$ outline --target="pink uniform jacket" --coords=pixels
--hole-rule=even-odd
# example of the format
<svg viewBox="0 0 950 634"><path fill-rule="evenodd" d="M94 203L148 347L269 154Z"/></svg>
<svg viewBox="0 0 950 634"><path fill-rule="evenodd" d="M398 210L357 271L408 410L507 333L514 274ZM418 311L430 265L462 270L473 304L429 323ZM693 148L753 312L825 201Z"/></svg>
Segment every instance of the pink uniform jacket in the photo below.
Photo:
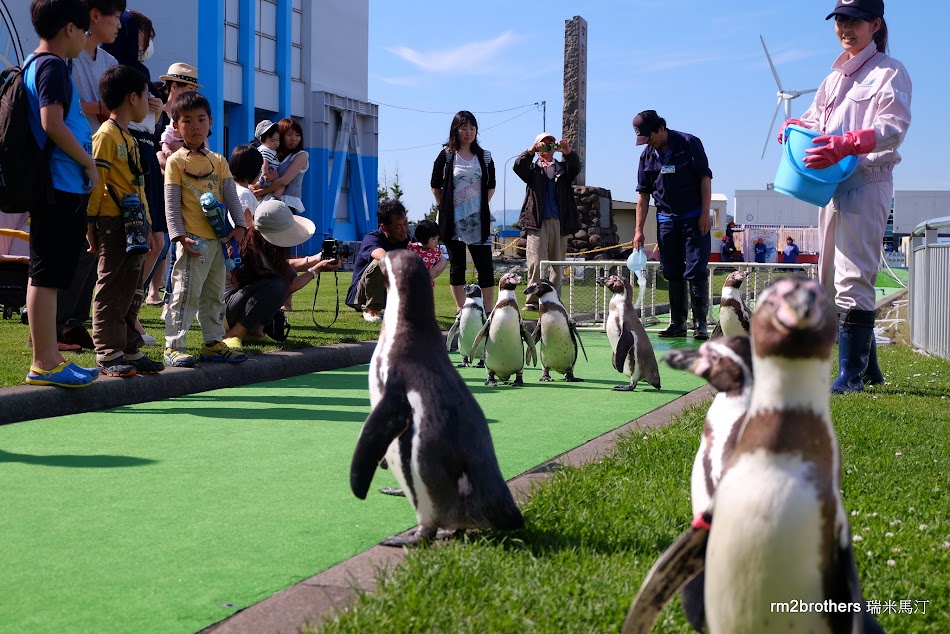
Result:
<svg viewBox="0 0 950 634"><path fill-rule="evenodd" d="M810 107L800 119L807 127L831 135L842 135L849 131L874 129L877 144L873 152L859 156L859 168L877 167L891 168L901 161L897 148L903 140L911 121L910 107L912 86L908 73L900 62L878 51L873 42L853 58L848 59L845 52L832 64L833 71L821 84Z"/></svg>

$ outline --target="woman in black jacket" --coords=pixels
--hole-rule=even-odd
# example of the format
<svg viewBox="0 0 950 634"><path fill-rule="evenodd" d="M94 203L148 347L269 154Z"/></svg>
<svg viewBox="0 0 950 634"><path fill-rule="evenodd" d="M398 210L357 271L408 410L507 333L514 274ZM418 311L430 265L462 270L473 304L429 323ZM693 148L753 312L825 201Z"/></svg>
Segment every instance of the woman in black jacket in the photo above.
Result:
<svg viewBox="0 0 950 634"><path fill-rule="evenodd" d="M470 111L460 111L455 116L450 128L449 140L434 162L430 185L439 209L438 221L441 235L445 238L450 262L450 287L459 310L467 299L464 292L466 265L465 248L467 244L478 275L478 281L486 308L493 306L494 276L491 253L489 203L496 187L494 165L490 152L480 147L477 141L477 121Z"/></svg>

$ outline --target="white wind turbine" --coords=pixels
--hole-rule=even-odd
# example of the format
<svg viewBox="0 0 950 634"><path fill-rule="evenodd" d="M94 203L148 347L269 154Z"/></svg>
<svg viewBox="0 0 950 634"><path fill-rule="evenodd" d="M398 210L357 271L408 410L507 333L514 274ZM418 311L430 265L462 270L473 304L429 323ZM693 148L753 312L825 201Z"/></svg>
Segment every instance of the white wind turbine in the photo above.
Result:
<svg viewBox="0 0 950 634"><path fill-rule="evenodd" d="M787 90L783 89L781 81L767 49L763 38L760 34L760 39L778 88L777 94L778 98L776 107L770 125L760 161L764 156L772 137L772 133L776 119L783 102L784 101L785 116L786 120L791 118L791 101L799 96L816 92L817 88L805 90Z"/></svg>

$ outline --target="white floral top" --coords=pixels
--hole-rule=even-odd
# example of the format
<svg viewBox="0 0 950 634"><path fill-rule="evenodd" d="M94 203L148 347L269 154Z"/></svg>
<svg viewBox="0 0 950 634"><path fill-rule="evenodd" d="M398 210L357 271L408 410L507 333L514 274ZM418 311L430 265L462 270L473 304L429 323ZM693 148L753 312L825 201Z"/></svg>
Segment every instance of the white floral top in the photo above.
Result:
<svg viewBox="0 0 950 634"><path fill-rule="evenodd" d="M453 178L454 182L454 213L456 234L453 238L468 244L482 244L481 209L481 187L482 171L477 155L470 160L466 160L456 153L454 160Z"/></svg>

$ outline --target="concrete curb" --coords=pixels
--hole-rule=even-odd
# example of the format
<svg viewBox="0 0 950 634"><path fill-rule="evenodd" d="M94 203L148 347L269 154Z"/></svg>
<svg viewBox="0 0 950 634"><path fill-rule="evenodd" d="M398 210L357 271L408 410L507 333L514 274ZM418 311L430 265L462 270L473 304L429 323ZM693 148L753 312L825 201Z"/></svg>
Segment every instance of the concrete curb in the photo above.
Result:
<svg viewBox="0 0 950 634"><path fill-rule="evenodd" d="M131 378L99 377L90 387L74 390L42 386L15 386L0 390L0 425L44 418L101 410L132 404L162 400L194 393L281 379L319 371L333 370L370 362L376 341L329 345L307 349L267 353L253 356L246 362L238 364L200 363L194 368L167 368L159 374Z"/></svg>
<svg viewBox="0 0 950 634"><path fill-rule="evenodd" d="M392 570L405 559L406 550L380 546L374 547L274 595L202 630L202 634L296 634L306 627L315 627L345 611L361 593L374 592L380 572ZM559 466L580 466L597 460L611 452L620 437L643 430L663 427L688 408L714 396L716 390L707 384L639 418L556 457L509 481L508 485L519 504L529 498L535 488Z"/></svg>

